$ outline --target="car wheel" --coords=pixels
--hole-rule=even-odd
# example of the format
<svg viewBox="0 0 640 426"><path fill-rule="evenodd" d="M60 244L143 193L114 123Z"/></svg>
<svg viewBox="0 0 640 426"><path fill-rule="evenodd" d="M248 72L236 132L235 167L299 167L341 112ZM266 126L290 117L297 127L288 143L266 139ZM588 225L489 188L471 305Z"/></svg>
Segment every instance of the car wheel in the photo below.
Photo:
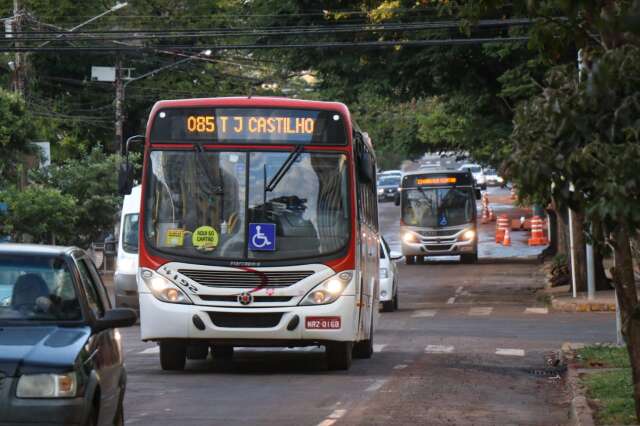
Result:
<svg viewBox="0 0 640 426"><path fill-rule="evenodd" d="M331 370L348 370L352 364L353 346L353 342L331 342L326 345L326 353L328 369Z"/></svg>
<svg viewBox="0 0 640 426"><path fill-rule="evenodd" d="M393 299L394 310L398 310L399 308L399 303L397 291Z"/></svg>
<svg viewBox="0 0 640 426"><path fill-rule="evenodd" d="M214 358L219 359L229 359L233 358L234 351L234 347L232 346L218 345L212 345L211 348L212 354Z"/></svg>
<svg viewBox="0 0 640 426"><path fill-rule="evenodd" d="M416 256L416 263L420 264L424 264L425 262L425 256Z"/></svg>
<svg viewBox="0 0 640 426"><path fill-rule="evenodd" d="M405 256L405 263L408 265L413 265L415 262L415 256Z"/></svg>
<svg viewBox="0 0 640 426"><path fill-rule="evenodd" d="M165 342L160 342L160 361L162 370L175 371L183 370L185 366L187 347L185 343L181 342L163 341Z"/></svg>
<svg viewBox="0 0 640 426"><path fill-rule="evenodd" d="M201 344L194 344L187 346L186 357L191 360L203 360L207 358L209 351L209 345L205 343L204 344L200 343Z"/></svg>

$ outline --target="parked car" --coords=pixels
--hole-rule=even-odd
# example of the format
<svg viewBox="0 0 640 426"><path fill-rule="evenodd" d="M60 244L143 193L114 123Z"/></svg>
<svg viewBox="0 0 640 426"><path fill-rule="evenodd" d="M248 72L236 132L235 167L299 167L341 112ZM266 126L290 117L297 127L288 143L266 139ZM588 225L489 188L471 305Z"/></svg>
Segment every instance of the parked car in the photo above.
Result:
<svg viewBox="0 0 640 426"><path fill-rule="evenodd" d="M403 257L399 254L391 251L386 241L381 237L380 258L380 300L382 303L382 310L385 312L391 312L398 309L398 275L396 261Z"/></svg>
<svg viewBox="0 0 640 426"><path fill-rule="evenodd" d="M117 260L116 269L114 274L115 294L115 305L118 307L127 307L139 310L139 305L137 283L136 279L138 268L138 230L141 195L141 186L137 186L132 189L131 194L125 196L122 209L118 242Z"/></svg>
<svg viewBox="0 0 640 426"><path fill-rule="evenodd" d="M379 201L393 201L395 198L401 181L401 177L396 175L383 175L378 178L377 184L378 198Z"/></svg>
<svg viewBox="0 0 640 426"><path fill-rule="evenodd" d="M500 186L504 185L504 179L500 176L498 174L496 170L494 169L486 169L484 172L487 186L488 185L493 185L495 186L500 185Z"/></svg>
<svg viewBox="0 0 640 426"><path fill-rule="evenodd" d="M72 425L123 424L123 407L126 379L120 333L115 328L131 326L137 320L135 311L128 309L112 309L106 290L94 265L85 252L77 248L18 244L0 244L0 424L59 424Z"/></svg>
<svg viewBox="0 0 640 426"><path fill-rule="evenodd" d="M476 185L483 190L486 190L487 186L485 175L483 169L480 165L476 164L465 164L458 169L463 171L470 170L476 182Z"/></svg>

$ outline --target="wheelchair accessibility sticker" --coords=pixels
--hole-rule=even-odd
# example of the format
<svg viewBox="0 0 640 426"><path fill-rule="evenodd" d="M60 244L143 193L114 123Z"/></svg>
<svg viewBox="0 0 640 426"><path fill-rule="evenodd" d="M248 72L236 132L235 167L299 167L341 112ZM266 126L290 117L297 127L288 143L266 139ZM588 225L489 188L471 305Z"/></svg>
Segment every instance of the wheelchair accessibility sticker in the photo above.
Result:
<svg viewBox="0 0 640 426"><path fill-rule="evenodd" d="M272 223L249 223L249 249L253 251L275 251L276 245L276 225Z"/></svg>

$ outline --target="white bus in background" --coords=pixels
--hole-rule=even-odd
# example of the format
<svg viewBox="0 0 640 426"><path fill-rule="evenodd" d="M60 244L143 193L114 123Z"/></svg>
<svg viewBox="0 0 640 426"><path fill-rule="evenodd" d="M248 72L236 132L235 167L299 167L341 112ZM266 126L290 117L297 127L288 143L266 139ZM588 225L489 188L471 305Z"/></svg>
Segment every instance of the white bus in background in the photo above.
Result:
<svg viewBox="0 0 640 426"><path fill-rule="evenodd" d="M117 264L114 276L115 294L115 303L116 307L128 307L138 310L139 306L137 285L136 278L138 267L138 229L141 195L141 186L132 187L132 193L124 197L121 216L118 243Z"/></svg>

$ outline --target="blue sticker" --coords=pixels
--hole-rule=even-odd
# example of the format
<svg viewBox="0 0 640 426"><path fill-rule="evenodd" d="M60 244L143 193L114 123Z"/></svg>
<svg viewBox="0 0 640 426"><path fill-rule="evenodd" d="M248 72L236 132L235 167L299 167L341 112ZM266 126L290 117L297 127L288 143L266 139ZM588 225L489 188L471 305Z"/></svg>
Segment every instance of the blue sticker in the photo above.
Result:
<svg viewBox="0 0 640 426"><path fill-rule="evenodd" d="M276 245L276 225L272 223L249 223L249 249L252 251L275 251Z"/></svg>
<svg viewBox="0 0 640 426"><path fill-rule="evenodd" d="M440 226L446 226L448 223L447 218L443 215L440 220L439 223Z"/></svg>

